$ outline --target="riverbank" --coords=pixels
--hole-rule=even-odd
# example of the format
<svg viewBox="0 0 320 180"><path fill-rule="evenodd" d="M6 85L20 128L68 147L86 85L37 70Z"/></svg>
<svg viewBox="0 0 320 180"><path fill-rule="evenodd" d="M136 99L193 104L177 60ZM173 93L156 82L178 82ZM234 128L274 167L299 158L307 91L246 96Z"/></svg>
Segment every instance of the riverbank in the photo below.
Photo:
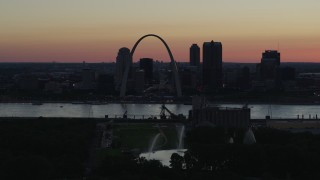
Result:
<svg viewBox="0 0 320 180"><path fill-rule="evenodd" d="M48 103L55 104L75 104L96 105L117 104L173 104L188 105L192 105L192 101L127 101L123 100L103 101L65 101L57 100L59 101L47 100L40 101L36 100L32 101L28 100L27 101L23 100L11 100L9 101L0 101L0 103L7 104L20 104L18 103L25 104L29 104L40 105ZM209 104L244 104L242 105L249 104L254 104L261 105L265 104L274 105L320 105L320 101L310 102L274 102L248 101L209 101Z"/></svg>
<svg viewBox="0 0 320 180"><path fill-rule="evenodd" d="M43 103L35 105L29 102L30 103L0 103L0 117L45 117L76 118L117 118L115 119L121 118L125 113L129 119L150 119L160 118L162 104L160 103L149 104L129 103L121 103L95 104L83 104L61 103L56 102L54 103ZM297 105L289 104L291 105L271 104L248 104L248 106L251 110L251 119L265 119L267 115L274 119L297 119L298 117L306 119L310 117L314 120L315 116L320 118L320 106L312 104L304 105ZM181 114L188 118L189 112L192 108L192 105L178 104L166 104L166 107L173 113L177 115ZM220 107L240 108L244 106L242 103L236 104L229 103L223 104L216 103L212 105ZM170 114L166 112L167 117Z"/></svg>

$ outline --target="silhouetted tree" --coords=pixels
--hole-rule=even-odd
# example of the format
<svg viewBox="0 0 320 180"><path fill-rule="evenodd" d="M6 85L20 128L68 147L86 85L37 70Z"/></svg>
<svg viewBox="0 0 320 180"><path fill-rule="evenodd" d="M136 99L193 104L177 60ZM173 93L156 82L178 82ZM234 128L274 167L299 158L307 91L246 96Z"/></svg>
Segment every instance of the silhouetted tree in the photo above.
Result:
<svg viewBox="0 0 320 180"><path fill-rule="evenodd" d="M184 158L178 154L176 153L174 153L171 155L170 166L175 169L180 170L183 168L184 160Z"/></svg>

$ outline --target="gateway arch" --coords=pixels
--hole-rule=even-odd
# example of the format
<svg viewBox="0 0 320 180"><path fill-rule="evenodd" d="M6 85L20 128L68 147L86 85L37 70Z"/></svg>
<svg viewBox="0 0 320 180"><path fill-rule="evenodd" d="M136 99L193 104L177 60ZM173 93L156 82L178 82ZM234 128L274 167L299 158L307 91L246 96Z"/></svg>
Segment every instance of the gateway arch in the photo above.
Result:
<svg viewBox="0 0 320 180"><path fill-rule="evenodd" d="M171 69L174 75L174 79L176 90L177 96L181 98L182 94L180 80L178 72L178 68L171 51L169 47L165 41L159 36L154 34L147 34L139 39L135 44L132 49L130 53L130 60L126 62L127 64L121 84L120 97L124 97L126 93L126 89L128 77L132 61L133 56L136 49L140 42L144 39L148 37L155 37L159 39L165 46L167 50L170 57L171 63Z"/></svg>

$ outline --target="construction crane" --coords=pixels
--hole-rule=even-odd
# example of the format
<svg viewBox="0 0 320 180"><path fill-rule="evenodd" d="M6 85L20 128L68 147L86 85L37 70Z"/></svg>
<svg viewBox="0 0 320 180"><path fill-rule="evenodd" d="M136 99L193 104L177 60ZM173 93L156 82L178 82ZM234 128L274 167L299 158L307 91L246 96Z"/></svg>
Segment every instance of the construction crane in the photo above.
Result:
<svg viewBox="0 0 320 180"><path fill-rule="evenodd" d="M161 119L165 119L167 118L166 113L166 112L170 115L170 119L176 119L174 120L179 119L185 119L185 117L181 114L177 115L173 113L163 104L161 107L160 117Z"/></svg>

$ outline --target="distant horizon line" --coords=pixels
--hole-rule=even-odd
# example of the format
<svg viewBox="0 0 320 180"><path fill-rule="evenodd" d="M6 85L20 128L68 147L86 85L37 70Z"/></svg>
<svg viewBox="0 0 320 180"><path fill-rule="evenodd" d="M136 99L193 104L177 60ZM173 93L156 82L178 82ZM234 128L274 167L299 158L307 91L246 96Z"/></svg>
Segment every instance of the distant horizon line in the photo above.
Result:
<svg viewBox="0 0 320 180"><path fill-rule="evenodd" d="M0 64L11 63L48 63L53 63L70 64L81 64L85 62L86 64L90 64L107 63L109 64L116 63L115 61L93 61L82 61L78 62L76 61L14 61L12 62L0 61ZM320 60L319 62L315 61L283 61L280 63L303 63L316 64L320 64ZM227 61L223 61L223 63L243 64L256 64L261 62L243 62ZM178 63L191 63L188 61L175 61ZM164 63L170 63L170 61L162 61ZM162 60L157 60L155 61L162 62L160 61ZM135 62L132 63L138 63L139 61ZM201 61L200 63L202 63Z"/></svg>

